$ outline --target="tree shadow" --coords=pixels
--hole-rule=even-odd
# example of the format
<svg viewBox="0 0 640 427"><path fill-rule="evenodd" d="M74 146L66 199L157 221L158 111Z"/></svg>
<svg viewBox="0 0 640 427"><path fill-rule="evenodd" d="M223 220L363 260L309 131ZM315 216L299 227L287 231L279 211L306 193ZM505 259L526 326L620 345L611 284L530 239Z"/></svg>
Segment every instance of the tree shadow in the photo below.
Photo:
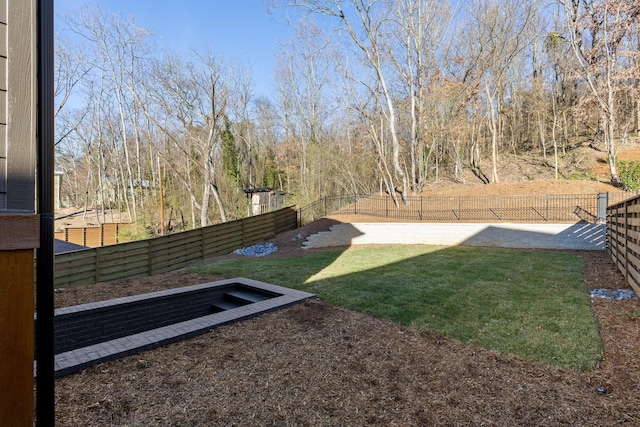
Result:
<svg viewBox="0 0 640 427"><path fill-rule="evenodd" d="M341 274L343 264L349 264L351 260L377 256L365 243L366 229L356 224L341 224L336 228L351 239L351 250L358 253L346 255L344 250L329 251L319 269L299 283L300 289L315 293L324 301L394 321L413 328L426 329L462 341L541 362L577 369L589 369L601 356L602 349L596 319L592 316L589 293L582 278L583 258L572 252L561 252L557 250L575 250L580 244L589 250L604 249L603 226L583 223L562 226L558 232L515 229L508 225L483 225L480 231L454 245L434 247L425 252L426 245L411 244L394 247L397 254L384 263L374 262L373 267ZM414 228L414 238L420 237ZM576 335L585 338L576 341Z"/></svg>

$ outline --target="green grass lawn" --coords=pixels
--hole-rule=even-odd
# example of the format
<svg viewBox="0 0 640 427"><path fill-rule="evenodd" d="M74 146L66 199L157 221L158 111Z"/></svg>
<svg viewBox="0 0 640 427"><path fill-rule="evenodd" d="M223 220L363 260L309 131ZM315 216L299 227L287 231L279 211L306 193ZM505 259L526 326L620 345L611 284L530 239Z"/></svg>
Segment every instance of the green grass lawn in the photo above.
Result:
<svg viewBox="0 0 640 427"><path fill-rule="evenodd" d="M500 249L398 245L388 246L352 248L345 251L321 252L298 257L269 259L247 258L221 261L197 266L192 271L232 277L245 277L314 293L324 301L391 320L419 330L429 330L449 337L504 353L520 356L535 362L582 370L590 369L603 355L597 321L591 307L589 294L582 279L583 260L580 256L567 253Z"/></svg>

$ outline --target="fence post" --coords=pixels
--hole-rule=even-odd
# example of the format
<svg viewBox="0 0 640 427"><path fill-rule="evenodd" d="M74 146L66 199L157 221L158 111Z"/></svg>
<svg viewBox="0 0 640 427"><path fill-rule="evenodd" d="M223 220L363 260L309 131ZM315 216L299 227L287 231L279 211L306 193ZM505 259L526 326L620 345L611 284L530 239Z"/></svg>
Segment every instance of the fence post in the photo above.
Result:
<svg viewBox="0 0 640 427"><path fill-rule="evenodd" d="M385 206L386 216L384 217L388 218L389 217L389 213L388 202L389 198L387 196L385 199Z"/></svg>
<svg viewBox="0 0 640 427"><path fill-rule="evenodd" d="M607 216L605 224L605 251L609 253L610 255L610 229L609 216L607 211Z"/></svg>
<svg viewBox="0 0 640 427"><path fill-rule="evenodd" d="M148 272L148 276L152 276L153 268L153 253L152 244L153 240L149 239L147 242L148 249L147 250Z"/></svg>
<svg viewBox="0 0 640 427"><path fill-rule="evenodd" d="M616 268L618 268L618 259L620 255L619 248L619 236L620 232L619 227L620 223L619 222L620 217L619 214L619 204L616 208L616 243L615 241L616 247L616 260L614 261L616 264Z"/></svg>
<svg viewBox="0 0 640 427"><path fill-rule="evenodd" d="M600 223L606 222L606 211L608 204L608 197L609 193L608 192L604 193L598 193L597 198L597 222Z"/></svg>
<svg viewBox="0 0 640 427"><path fill-rule="evenodd" d="M204 260L205 258L205 228L203 227L201 228L200 229L200 246L201 260Z"/></svg>
<svg viewBox="0 0 640 427"><path fill-rule="evenodd" d="M100 281L100 266L101 262L100 261L100 257L101 247L96 247L95 250L96 251L95 256L96 256L95 269L94 273L95 275L95 282L93 283L99 283Z"/></svg>
<svg viewBox="0 0 640 427"><path fill-rule="evenodd" d="M628 231L629 222L628 221L628 207L630 202L626 201L624 205L624 246L625 250L624 257L624 263L625 269L624 273L625 277L625 283L630 285L629 278L629 261L628 248L629 244Z"/></svg>
<svg viewBox="0 0 640 427"><path fill-rule="evenodd" d="M240 218L241 230L241 247L245 247L246 245L246 235L245 231L247 219L246 218L242 218L241 220Z"/></svg>
<svg viewBox="0 0 640 427"><path fill-rule="evenodd" d="M549 221L549 195L548 192L545 196L546 202L546 208L545 221Z"/></svg>

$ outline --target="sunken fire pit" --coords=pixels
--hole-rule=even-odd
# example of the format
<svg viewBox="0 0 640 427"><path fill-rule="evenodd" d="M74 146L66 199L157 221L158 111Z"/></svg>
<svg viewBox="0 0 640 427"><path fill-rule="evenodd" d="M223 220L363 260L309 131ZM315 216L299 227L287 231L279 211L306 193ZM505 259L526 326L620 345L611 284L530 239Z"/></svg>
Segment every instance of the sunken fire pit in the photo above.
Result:
<svg viewBox="0 0 640 427"><path fill-rule="evenodd" d="M98 302L62 308L55 310L55 377L67 375L99 363L130 355L205 333L219 326L246 319L262 313L279 309L315 296L308 293L244 278L236 278L226 280Z"/></svg>

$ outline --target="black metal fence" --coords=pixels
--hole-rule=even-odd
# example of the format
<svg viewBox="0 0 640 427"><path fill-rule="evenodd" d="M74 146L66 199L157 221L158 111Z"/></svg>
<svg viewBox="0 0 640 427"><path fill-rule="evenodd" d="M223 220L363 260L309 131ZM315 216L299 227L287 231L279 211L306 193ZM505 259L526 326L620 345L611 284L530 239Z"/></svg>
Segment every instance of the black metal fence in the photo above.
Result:
<svg viewBox="0 0 640 427"><path fill-rule="evenodd" d="M334 213L347 213L358 214L358 200L364 198L370 197L370 195L362 195L352 194L354 195L331 196L327 196L316 201L302 208L298 209L298 225L301 226L312 222L318 219Z"/></svg>
<svg viewBox="0 0 640 427"><path fill-rule="evenodd" d="M581 220L591 222L604 222L606 215L606 206L631 197L636 193L615 192L615 193L583 194L506 195L472 196L417 196L409 197L406 204L400 201L397 206L391 198L385 195L346 195L325 197L298 210L298 220L300 226L331 214L346 214L393 219L438 222L573 222Z"/></svg>

